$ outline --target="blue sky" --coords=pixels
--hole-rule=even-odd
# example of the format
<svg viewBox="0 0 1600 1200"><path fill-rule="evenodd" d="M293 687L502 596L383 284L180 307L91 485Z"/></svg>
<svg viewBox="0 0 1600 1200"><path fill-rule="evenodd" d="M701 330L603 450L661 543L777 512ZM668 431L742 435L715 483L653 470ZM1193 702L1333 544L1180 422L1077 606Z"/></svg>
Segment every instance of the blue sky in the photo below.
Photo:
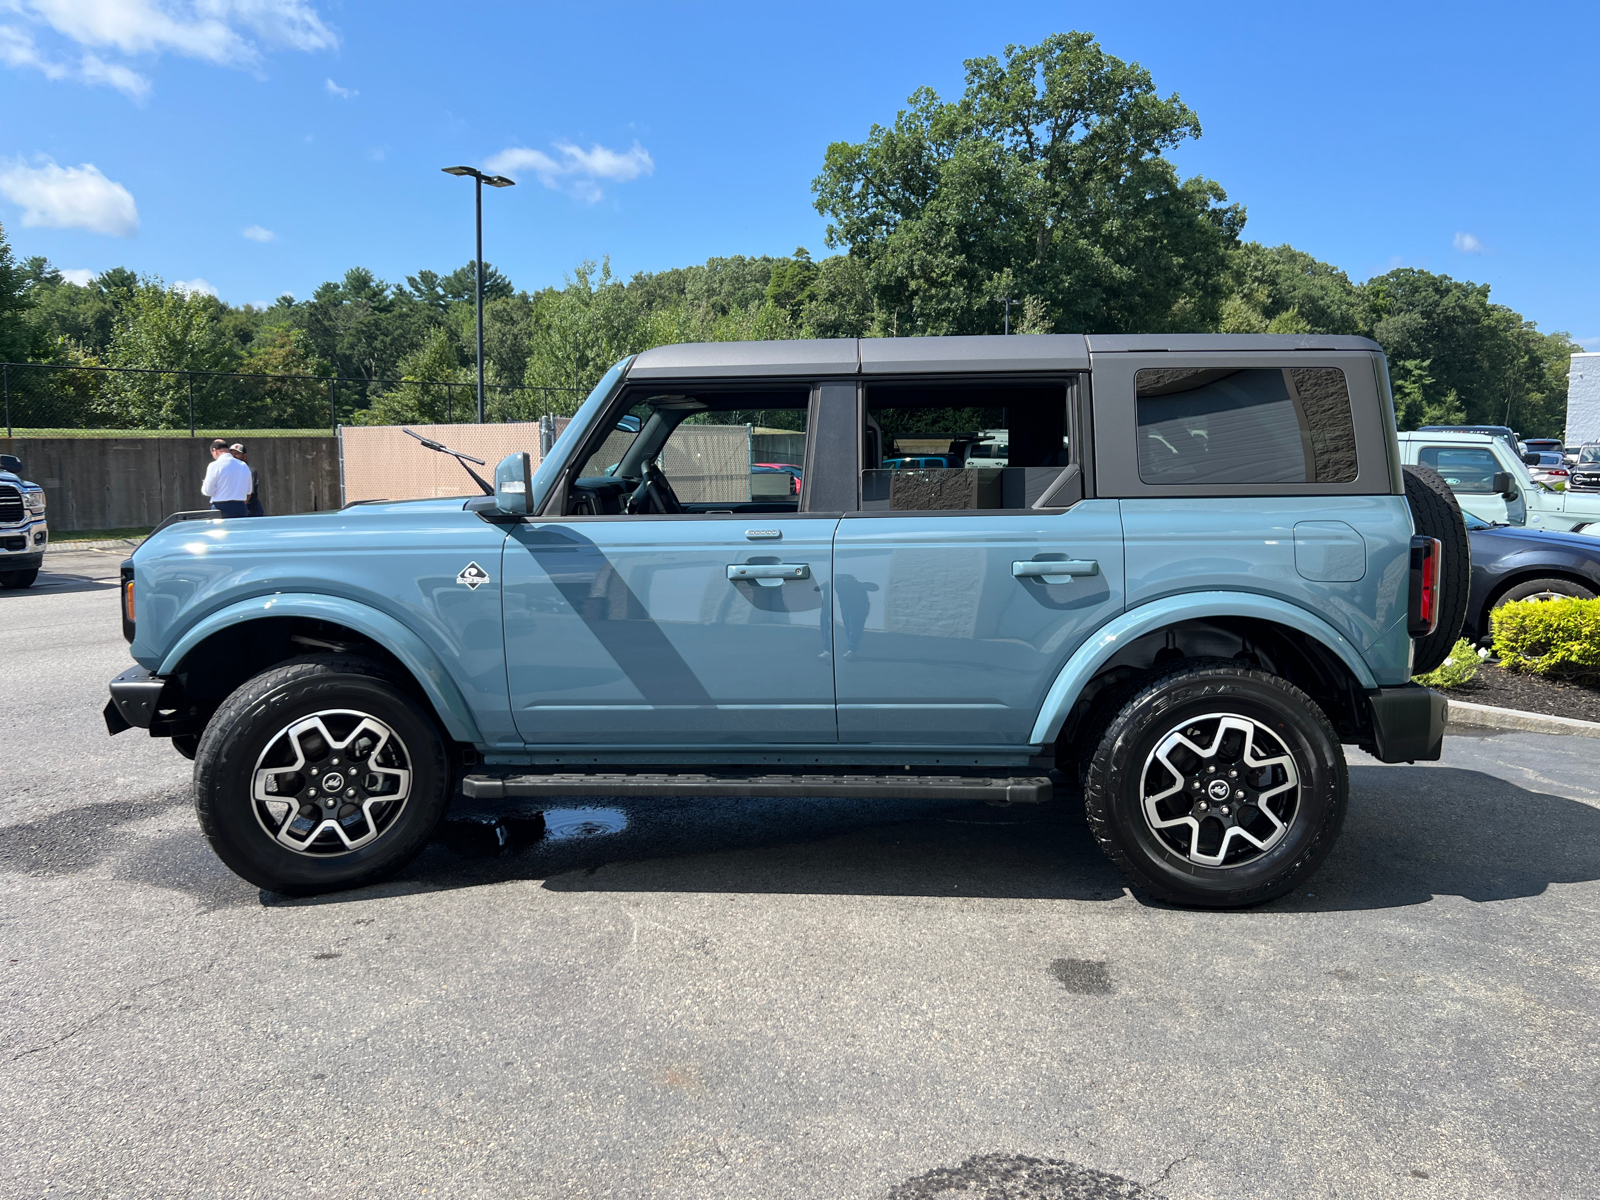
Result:
<svg viewBox="0 0 1600 1200"><path fill-rule="evenodd" d="M1600 73L1600 7L1591 5L1270 5L969 3L756 5L339 3L329 0L0 0L0 216L19 255L43 253L61 268L91 273L121 264L174 281L202 281L235 304L300 295L358 263L393 281L424 266L447 271L472 256L471 183L439 173L451 163L499 164L520 186L486 194L486 256L524 288L558 282L580 260L607 256L622 276L738 253L826 252L808 188L830 140L861 140L872 122L888 123L917 85L959 95L963 59L1067 29L1091 30L1109 52L1145 65L1162 94L1176 91L1199 115L1205 136L1175 153L1182 171L1215 177L1250 212L1246 237L1300 247L1362 279L1401 264L1491 283L1495 298L1600 350L1600 158L1593 146Z"/></svg>

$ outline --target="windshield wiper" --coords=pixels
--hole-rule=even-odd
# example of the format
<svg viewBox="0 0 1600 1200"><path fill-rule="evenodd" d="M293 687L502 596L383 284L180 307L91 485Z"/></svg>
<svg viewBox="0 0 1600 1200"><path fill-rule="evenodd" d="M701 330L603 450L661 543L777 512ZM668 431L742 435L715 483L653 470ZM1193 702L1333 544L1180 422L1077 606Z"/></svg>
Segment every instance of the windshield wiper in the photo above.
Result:
<svg viewBox="0 0 1600 1200"><path fill-rule="evenodd" d="M468 462L486 466L485 461L451 449L436 441L424 437L407 428L401 430L419 441L428 449L454 457L479 486L485 495L494 495L494 488L472 469Z"/></svg>

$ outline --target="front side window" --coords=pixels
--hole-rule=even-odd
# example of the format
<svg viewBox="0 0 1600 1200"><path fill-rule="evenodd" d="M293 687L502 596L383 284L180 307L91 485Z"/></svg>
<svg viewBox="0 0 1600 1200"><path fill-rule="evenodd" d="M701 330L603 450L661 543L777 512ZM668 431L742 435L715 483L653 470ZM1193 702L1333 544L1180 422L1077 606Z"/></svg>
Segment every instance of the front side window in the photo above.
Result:
<svg viewBox="0 0 1600 1200"><path fill-rule="evenodd" d="M1494 494L1493 476L1503 470L1492 452L1482 447L1424 446L1419 451L1418 463L1438 472L1455 493L1471 495L1483 495Z"/></svg>
<svg viewBox="0 0 1600 1200"><path fill-rule="evenodd" d="M860 496L862 511L1027 510L1047 499L1052 506L1069 506L1078 496L1064 497L1056 486L1070 462L1067 384L950 385L887 384L868 387Z"/></svg>
<svg viewBox="0 0 1600 1200"><path fill-rule="evenodd" d="M1336 368L1180 368L1139 369L1136 384L1139 477L1146 483L1180 485L1345 483L1357 478L1357 462L1349 392L1343 371Z"/></svg>
<svg viewBox="0 0 1600 1200"><path fill-rule="evenodd" d="M757 512L797 511L802 493L808 417L808 390L748 396L724 394L645 396L632 404L589 454L574 478L568 510L575 514L660 514L746 511ZM748 407L749 400L764 401L772 407Z"/></svg>

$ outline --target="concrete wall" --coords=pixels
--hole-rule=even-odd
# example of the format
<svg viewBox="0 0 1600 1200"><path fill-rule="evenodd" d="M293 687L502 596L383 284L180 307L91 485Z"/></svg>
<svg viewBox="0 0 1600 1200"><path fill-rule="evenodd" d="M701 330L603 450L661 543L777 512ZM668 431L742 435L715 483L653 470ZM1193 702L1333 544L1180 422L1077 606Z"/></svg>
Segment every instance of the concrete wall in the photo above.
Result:
<svg viewBox="0 0 1600 1200"><path fill-rule="evenodd" d="M1600 441L1600 353L1583 353L1571 355L1569 370L1569 393L1564 439L1567 445L1576 446L1590 442Z"/></svg>
<svg viewBox="0 0 1600 1200"><path fill-rule="evenodd" d="M46 491L50 527L59 532L155 526L169 513L210 507L198 488L210 463L209 438L69 438L62 439L0 438L0 450L21 458L25 477L41 484ZM257 471L261 498L269 516L340 507L338 448L333 436L317 437L252 438L247 441L250 465Z"/></svg>

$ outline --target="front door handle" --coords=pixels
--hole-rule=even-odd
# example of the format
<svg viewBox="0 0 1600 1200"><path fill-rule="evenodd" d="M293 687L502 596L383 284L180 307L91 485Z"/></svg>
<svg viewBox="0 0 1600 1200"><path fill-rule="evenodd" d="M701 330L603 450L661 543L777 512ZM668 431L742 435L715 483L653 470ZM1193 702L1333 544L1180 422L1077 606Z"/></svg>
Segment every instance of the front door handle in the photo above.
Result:
<svg viewBox="0 0 1600 1200"><path fill-rule="evenodd" d="M808 564L759 563L755 564L731 564L726 567L728 581L751 581L763 587L777 587L787 580L802 580L810 578L810 569Z"/></svg>
<svg viewBox="0 0 1600 1200"><path fill-rule="evenodd" d="M1070 582L1072 578L1099 575L1099 566L1096 560L1013 561L1012 568L1013 576L1020 579L1038 578L1047 584L1061 584Z"/></svg>

